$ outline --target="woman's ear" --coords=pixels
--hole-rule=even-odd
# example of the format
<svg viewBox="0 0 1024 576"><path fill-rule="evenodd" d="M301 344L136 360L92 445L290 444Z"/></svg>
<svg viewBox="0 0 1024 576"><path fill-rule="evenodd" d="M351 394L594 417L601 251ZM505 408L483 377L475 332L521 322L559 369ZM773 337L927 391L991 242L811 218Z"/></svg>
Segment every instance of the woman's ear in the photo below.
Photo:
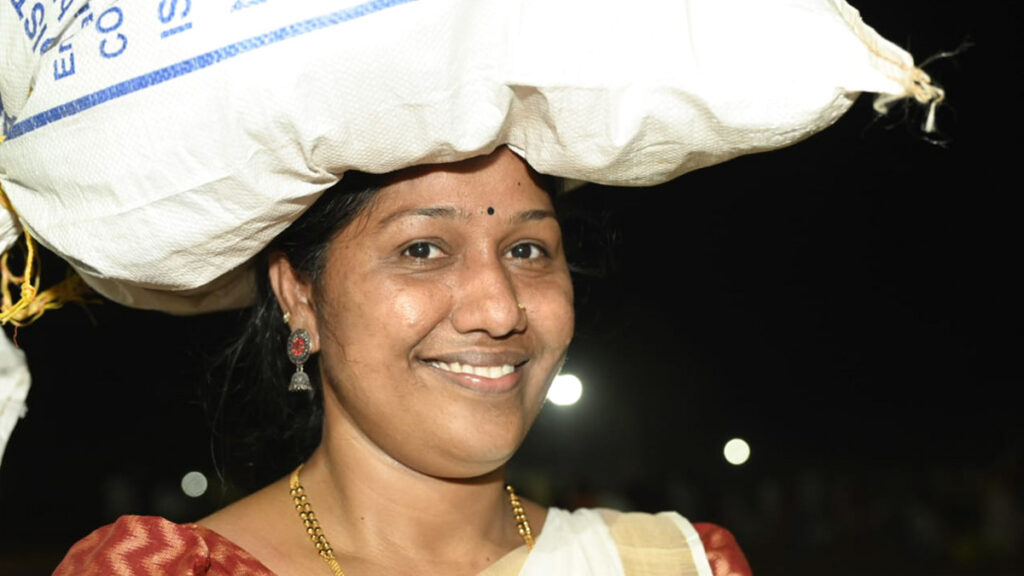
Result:
<svg viewBox="0 0 1024 576"><path fill-rule="evenodd" d="M302 279L282 252L274 252L269 255L268 271L270 283L290 330L304 328L311 334L311 351L315 353L319 350L319 336L317 322L317 317L313 304L313 289L310 283Z"/></svg>

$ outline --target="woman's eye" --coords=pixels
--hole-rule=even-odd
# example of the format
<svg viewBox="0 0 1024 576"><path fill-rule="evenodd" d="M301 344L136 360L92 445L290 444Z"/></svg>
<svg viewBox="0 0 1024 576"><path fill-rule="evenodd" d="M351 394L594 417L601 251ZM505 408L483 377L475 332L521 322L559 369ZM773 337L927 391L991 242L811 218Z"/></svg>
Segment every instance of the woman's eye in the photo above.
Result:
<svg viewBox="0 0 1024 576"><path fill-rule="evenodd" d="M531 260L545 257L548 255L547 251L538 245L533 243L522 243L512 247L510 251L510 256L517 259Z"/></svg>
<svg viewBox="0 0 1024 576"><path fill-rule="evenodd" d="M439 257L442 253L440 249L435 245L428 242L417 242L410 245L403 251L403 255L405 255L415 259L429 259Z"/></svg>

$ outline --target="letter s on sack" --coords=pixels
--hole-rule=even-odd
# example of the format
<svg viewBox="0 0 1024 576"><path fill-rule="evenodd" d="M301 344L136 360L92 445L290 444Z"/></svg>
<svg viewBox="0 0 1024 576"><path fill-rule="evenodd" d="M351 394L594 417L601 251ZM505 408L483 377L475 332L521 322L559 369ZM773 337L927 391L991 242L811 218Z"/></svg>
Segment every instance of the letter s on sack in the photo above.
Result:
<svg viewBox="0 0 1024 576"><path fill-rule="evenodd" d="M181 23L162 31L159 37L164 38L186 31L192 27L192 22L187 20L190 12L191 4L191 0L161 0L158 7L160 22L164 24L171 24L175 17Z"/></svg>

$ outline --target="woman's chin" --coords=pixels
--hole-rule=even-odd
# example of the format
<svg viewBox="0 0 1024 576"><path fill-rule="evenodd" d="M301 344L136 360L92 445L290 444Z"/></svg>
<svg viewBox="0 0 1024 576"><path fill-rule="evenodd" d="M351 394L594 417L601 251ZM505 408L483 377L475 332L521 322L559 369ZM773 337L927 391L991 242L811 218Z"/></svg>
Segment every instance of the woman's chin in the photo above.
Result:
<svg viewBox="0 0 1024 576"><path fill-rule="evenodd" d="M502 469L514 455L519 446L519 442L510 440L506 443L500 442L490 442L486 444L467 444L463 438L459 442L449 444L442 449L430 452L422 451L403 459L406 466L418 472L431 477L456 480L468 480L487 477Z"/></svg>

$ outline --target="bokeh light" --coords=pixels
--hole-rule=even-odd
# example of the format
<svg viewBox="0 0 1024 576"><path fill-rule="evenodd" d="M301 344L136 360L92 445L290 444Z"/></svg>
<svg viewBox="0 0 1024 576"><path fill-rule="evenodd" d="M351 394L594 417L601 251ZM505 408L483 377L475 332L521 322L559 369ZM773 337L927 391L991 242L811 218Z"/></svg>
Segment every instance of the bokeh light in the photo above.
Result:
<svg viewBox="0 0 1024 576"><path fill-rule="evenodd" d="M200 472L196 471L190 471L184 475L181 481L181 490L188 496L194 498L201 496L207 491L208 483L206 476Z"/></svg>
<svg viewBox="0 0 1024 576"><path fill-rule="evenodd" d="M559 374L554 380L547 394L547 399L554 404L561 406L567 406L575 404L581 398L582 392L582 383L579 378L571 374Z"/></svg>
<svg viewBox="0 0 1024 576"><path fill-rule="evenodd" d="M741 438L734 438L725 443L723 454L726 460L731 464L738 466L747 462L751 452L749 444Z"/></svg>

